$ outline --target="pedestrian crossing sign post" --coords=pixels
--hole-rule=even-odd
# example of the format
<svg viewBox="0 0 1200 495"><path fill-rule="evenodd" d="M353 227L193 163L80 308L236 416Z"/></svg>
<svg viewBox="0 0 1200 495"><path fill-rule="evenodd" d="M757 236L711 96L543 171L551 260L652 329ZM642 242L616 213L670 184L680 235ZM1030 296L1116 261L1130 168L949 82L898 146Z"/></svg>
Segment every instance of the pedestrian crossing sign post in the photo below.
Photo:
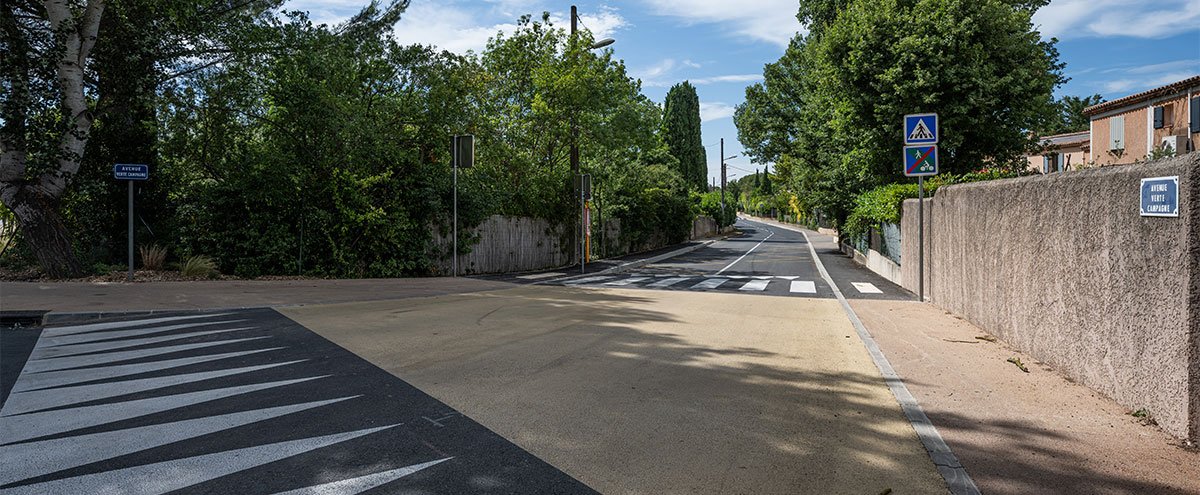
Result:
<svg viewBox="0 0 1200 495"><path fill-rule="evenodd" d="M914 177L932 176L938 174L938 154L936 145L931 145L927 146L904 146L904 172L906 176Z"/></svg>
<svg viewBox="0 0 1200 495"><path fill-rule="evenodd" d="M923 177L938 175L938 151L937 146L940 132L937 113L925 113L904 115L904 175L918 177L918 296L920 301L924 301L923 285L924 279L924 224L923 220L924 192Z"/></svg>
<svg viewBox="0 0 1200 495"><path fill-rule="evenodd" d="M927 113L925 114L912 114L904 116L905 145L926 145L938 143L939 139L938 117L936 113Z"/></svg>

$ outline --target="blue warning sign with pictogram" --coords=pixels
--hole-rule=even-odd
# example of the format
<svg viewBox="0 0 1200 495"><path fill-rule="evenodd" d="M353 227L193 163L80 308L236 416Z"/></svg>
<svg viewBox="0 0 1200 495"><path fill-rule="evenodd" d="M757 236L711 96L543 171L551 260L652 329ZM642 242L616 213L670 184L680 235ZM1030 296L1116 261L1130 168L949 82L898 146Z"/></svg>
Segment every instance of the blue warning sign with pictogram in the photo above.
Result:
<svg viewBox="0 0 1200 495"><path fill-rule="evenodd" d="M939 140L938 117L936 113L928 113L926 114L912 114L904 116L905 145L932 144L936 144Z"/></svg>

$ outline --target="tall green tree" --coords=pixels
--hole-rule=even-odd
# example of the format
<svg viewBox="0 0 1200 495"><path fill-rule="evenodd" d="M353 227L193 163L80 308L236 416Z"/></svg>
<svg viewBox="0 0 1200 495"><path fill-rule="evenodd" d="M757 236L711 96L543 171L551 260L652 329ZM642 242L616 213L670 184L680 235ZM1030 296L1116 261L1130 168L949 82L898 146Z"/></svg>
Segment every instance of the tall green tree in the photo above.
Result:
<svg viewBox="0 0 1200 495"><path fill-rule="evenodd" d="M661 127L663 138L671 154L679 161L680 172L691 189L703 192L707 187L707 168L706 151L702 142L699 100L694 86L685 81L671 87L666 96Z"/></svg>
<svg viewBox="0 0 1200 495"><path fill-rule="evenodd" d="M903 179L899 161L903 139L902 116L909 113L936 112L940 115L940 164L943 171L962 174L988 165L1020 167L1022 153L1035 144L1029 132L1039 128L1051 111L1051 93L1063 80L1054 40L1043 41L1030 20L1044 0L854 0L821 3L821 8L806 14L814 21L810 35L797 37L779 61L764 68L764 82L747 90L747 99L734 117L748 154L760 162L778 161L784 155L790 156L788 189L837 218L845 219L858 192Z"/></svg>
<svg viewBox="0 0 1200 495"><path fill-rule="evenodd" d="M1081 97L1070 95L1063 96L1056 101L1052 107L1053 113L1050 117L1048 122L1042 130L1042 135L1050 135L1086 131L1090 128L1090 118L1083 113L1085 108L1105 102L1104 98L1097 93L1089 96Z"/></svg>

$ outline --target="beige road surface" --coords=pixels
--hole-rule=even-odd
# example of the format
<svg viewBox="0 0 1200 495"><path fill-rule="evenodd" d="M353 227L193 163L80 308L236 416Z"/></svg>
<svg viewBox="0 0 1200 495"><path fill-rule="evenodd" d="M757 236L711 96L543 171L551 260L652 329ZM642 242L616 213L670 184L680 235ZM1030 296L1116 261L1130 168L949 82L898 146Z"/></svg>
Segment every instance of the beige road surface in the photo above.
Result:
<svg viewBox="0 0 1200 495"><path fill-rule="evenodd" d="M603 290L529 286L501 290L411 299L283 308L282 313L439 399L603 493L813 493L878 494L890 488L894 494L946 493L945 486L836 301L675 291Z"/></svg>

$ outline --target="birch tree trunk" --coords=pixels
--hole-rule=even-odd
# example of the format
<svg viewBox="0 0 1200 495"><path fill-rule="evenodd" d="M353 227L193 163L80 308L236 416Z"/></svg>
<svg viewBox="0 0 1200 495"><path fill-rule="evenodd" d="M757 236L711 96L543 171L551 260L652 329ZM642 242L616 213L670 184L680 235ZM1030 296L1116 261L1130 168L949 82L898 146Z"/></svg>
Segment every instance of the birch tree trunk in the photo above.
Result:
<svg viewBox="0 0 1200 495"><path fill-rule="evenodd" d="M66 188L79 169L92 123L85 93L85 69L96 40L105 0L89 0L82 6L74 6L72 0L42 0L40 6L31 1L0 2L0 46L6 53L0 72L3 85L11 90L0 101L0 115L4 123L0 130L0 199L17 217L22 232L44 272L51 277L59 278L79 275L83 271L60 213L61 199ZM65 126L53 150L28 150L27 128L31 110L37 107L40 98L55 98ZM39 94L34 64L48 56L52 58L55 92ZM37 173L29 171L30 154L51 151L52 159L47 171ZM35 52L31 38L50 36L57 42L49 53ZM41 22L29 19L31 13L41 18Z"/></svg>

